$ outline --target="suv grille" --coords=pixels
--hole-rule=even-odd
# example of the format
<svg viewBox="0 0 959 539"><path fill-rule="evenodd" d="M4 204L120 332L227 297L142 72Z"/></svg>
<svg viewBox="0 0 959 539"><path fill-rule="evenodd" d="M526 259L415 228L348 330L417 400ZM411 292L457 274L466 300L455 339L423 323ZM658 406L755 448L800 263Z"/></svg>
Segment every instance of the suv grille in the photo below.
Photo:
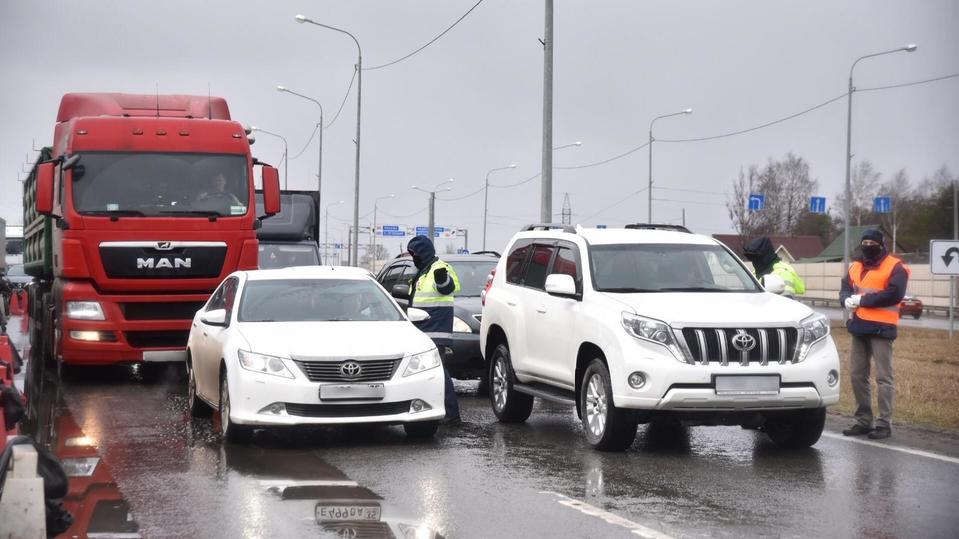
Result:
<svg viewBox="0 0 959 539"><path fill-rule="evenodd" d="M717 363L721 365L736 364L747 366L751 363L766 365L770 362L780 364L795 363L799 330L793 327L783 328L682 328L685 348L689 353L690 363L710 364Z"/></svg>
<svg viewBox="0 0 959 539"><path fill-rule="evenodd" d="M365 360L323 361L294 361L311 382L370 382L391 380L403 357L386 359ZM361 367L359 373L353 376L346 376L340 368L347 362L356 363Z"/></svg>

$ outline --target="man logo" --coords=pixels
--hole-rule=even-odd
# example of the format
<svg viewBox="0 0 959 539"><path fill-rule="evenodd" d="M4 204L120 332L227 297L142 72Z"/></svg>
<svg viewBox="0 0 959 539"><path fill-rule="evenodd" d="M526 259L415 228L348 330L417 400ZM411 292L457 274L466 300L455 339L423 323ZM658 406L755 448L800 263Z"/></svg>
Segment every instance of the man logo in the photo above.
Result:
<svg viewBox="0 0 959 539"><path fill-rule="evenodd" d="M137 269L167 269L192 268L192 258L180 258L176 257L171 260L167 258L141 258L137 257Z"/></svg>
<svg viewBox="0 0 959 539"><path fill-rule="evenodd" d="M345 378L351 379L356 378L360 376L362 372L362 366L356 361L351 360L345 362L341 364L340 369L340 374Z"/></svg>
<svg viewBox="0 0 959 539"><path fill-rule="evenodd" d="M156 250L172 250L173 248L172 242L168 241L159 241L161 242L156 242Z"/></svg>
<svg viewBox="0 0 959 539"><path fill-rule="evenodd" d="M756 345L756 339L744 330L740 329L731 339L732 344L735 349L741 352L747 352L752 350Z"/></svg>

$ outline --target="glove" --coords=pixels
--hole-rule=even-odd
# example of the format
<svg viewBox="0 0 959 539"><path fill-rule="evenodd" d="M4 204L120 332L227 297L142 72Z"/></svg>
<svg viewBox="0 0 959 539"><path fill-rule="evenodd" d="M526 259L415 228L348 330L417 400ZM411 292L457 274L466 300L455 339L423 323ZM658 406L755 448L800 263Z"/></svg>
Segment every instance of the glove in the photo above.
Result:
<svg viewBox="0 0 959 539"><path fill-rule="evenodd" d="M859 307L862 295L857 294L851 296L845 300L844 305L847 309L854 309Z"/></svg>
<svg viewBox="0 0 959 539"><path fill-rule="evenodd" d="M448 272L446 268L441 267L434 271L434 278L437 284L441 284L446 282L448 277Z"/></svg>

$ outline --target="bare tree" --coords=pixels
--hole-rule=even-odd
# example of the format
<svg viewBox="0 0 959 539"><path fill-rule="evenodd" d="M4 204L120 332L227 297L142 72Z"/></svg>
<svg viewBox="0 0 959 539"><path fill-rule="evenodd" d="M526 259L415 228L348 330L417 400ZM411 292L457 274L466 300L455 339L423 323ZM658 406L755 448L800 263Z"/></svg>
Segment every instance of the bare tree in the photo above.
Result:
<svg viewBox="0 0 959 539"><path fill-rule="evenodd" d="M904 218L912 205L911 197L912 191L908 175L905 169L901 169L880 185L877 191L877 195L890 197L892 202L890 214L879 214L878 219L884 228L893 232L891 250L895 253L898 228L902 226Z"/></svg>
<svg viewBox="0 0 959 539"><path fill-rule="evenodd" d="M748 210L749 196L759 184L759 170L755 165L751 165L747 172L740 170L738 179L733 181L733 195L727 200L726 205L730 219L739 234L741 241L745 241L754 234L757 220L757 213Z"/></svg>
<svg viewBox="0 0 959 539"><path fill-rule="evenodd" d="M858 226L862 225L863 219L871 215L872 209L872 202L880 183L881 176L879 172L875 171L871 163L867 160L863 160L852 167L850 178L851 203L849 208L850 222ZM843 221L843 209L845 205L845 193L843 192L836 196L837 202L838 220Z"/></svg>
<svg viewBox="0 0 959 539"><path fill-rule="evenodd" d="M805 160L789 152L783 161L771 160L761 170L755 165L751 165L746 174L741 170L738 179L733 182L733 196L726 203L730 218L741 237L747 238L759 235L782 234L796 234L804 223L804 216L807 212L809 198L816 189L818 182L810 177L809 166ZM748 201L750 193L762 193L765 198L765 208L761 211L748 211Z"/></svg>

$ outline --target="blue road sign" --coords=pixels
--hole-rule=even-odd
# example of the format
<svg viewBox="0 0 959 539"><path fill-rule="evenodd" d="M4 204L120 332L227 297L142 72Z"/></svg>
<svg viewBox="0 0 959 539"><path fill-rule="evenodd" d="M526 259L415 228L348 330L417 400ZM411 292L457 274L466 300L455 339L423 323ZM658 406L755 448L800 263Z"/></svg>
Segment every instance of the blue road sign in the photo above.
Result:
<svg viewBox="0 0 959 539"><path fill-rule="evenodd" d="M404 230L385 229L385 226L382 232L382 235L388 237L404 237L406 234Z"/></svg>
<svg viewBox="0 0 959 539"><path fill-rule="evenodd" d="M766 197L762 194L750 194L748 201L748 210L753 211L759 211L764 210L765 203L764 202Z"/></svg>
<svg viewBox="0 0 959 539"><path fill-rule="evenodd" d="M469 254L469 250L464 248L460 248L459 250L458 248L457 254Z"/></svg>
<svg viewBox="0 0 959 539"><path fill-rule="evenodd" d="M383 231L391 231L400 230L400 229L399 225L383 225L382 228Z"/></svg>
<svg viewBox="0 0 959 539"><path fill-rule="evenodd" d="M416 226L415 231L416 235L420 235L424 236L428 235L429 227L425 226ZM440 237L441 233L446 230L444 227L434 226L434 238Z"/></svg>
<svg viewBox="0 0 959 539"><path fill-rule="evenodd" d="M826 214L826 197L820 197L814 196L810 198L810 202L809 211L815 214Z"/></svg>
<svg viewBox="0 0 959 539"><path fill-rule="evenodd" d="M891 197L874 197L874 207L873 209L874 213L891 213L892 209L892 204Z"/></svg>
<svg viewBox="0 0 959 539"><path fill-rule="evenodd" d="M334 243L334 249L342 249L343 245L342 243Z"/></svg>
<svg viewBox="0 0 959 539"><path fill-rule="evenodd" d="M607 225L603 224L599 224L595 226L597 227L595 228L600 229L606 229L607 227Z"/></svg>

